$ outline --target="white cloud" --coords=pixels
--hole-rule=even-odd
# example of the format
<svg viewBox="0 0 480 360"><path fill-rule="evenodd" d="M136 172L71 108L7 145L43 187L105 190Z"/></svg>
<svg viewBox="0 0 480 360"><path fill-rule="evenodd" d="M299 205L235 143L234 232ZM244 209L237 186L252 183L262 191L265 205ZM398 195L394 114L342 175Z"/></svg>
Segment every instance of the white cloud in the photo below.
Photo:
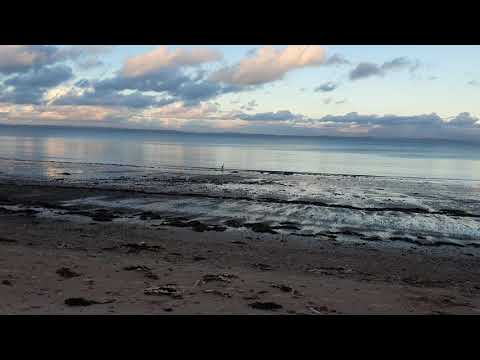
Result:
<svg viewBox="0 0 480 360"><path fill-rule="evenodd" d="M161 46L149 52L133 57L127 60L122 68L121 73L126 77L139 77L155 73L164 68L199 65L205 63L218 61L222 59L222 55L218 51L207 48L197 47L189 50L185 49L179 49L171 50L165 46Z"/></svg>
<svg viewBox="0 0 480 360"><path fill-rule="evenodd" d="M211 80L238 85L256 85L270 82L281 79L287 72L301 68L321 65L325 60L325 49L320 46L314 46L308 45L300 46L294 45L281 49L277 49L272 46L266 46L258 49L255 54L244 59L234 66L221 69L213 74Z"/></svg>
<svg viewBox="0 0 480 360"><path fill-rule="evenodd" d="M267 113L246 114L241 112L223 111L214 103L205 102L195 106L187 106L181 102L152 109L132 110L123 108L103 106L56 106L0 104L1 122L44 124L50 123L79 126L84 125L167 129L200 132L214 132L231 131L249 133L319 136L323 135L338 136L371 136L381 138L421 138L452 139L480 141L480 122L478 118L468 113L461 113L452 118L447 119L434 114L428 114L407 116L385 115L364 115L356 113L348 113L344 115L329 115L318 118L310 118L301 114L295 114L287 110Z"/></svg>
<svg viewBox="0 0 480 360"><path fill-rule="evenodd" d="M46 124L54 122L69 125L85 125L85 123L102 123L120 119L127 116L127 112L124 110L100 106L66 106L20 105L0 104L0 112L3 118L2 120L12 121L16 123L25 123Z"/></svg>
<svg viewBox="0 0 480 360"><path fill-rule="evenodd" d="M197 106L189 107L180 102L176 102L162 107L143 112L145 114L147 114L153 118L163 118L168 117L180 119L195 119L204 118L209 116L214 115L218 112L218 107L212 103L208 103L204 102Z"/></svg>

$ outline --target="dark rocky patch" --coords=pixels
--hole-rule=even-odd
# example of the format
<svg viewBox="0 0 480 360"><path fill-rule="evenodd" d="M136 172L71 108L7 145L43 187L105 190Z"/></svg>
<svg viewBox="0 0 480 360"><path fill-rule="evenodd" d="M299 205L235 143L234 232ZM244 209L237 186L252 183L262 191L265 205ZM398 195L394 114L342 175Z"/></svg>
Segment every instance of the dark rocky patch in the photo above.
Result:
<svg viewBox="0 0 480 360"><path fill-rule="evenodd" d="M320 236L328 238L333 240L337 238L337 235L327 232L328 233L320 233L320 232L315 234L316 236Z"/></svg>
<svg viewBox="0 0 480 360"><path fill-rule="evenodd" d="M114 302L115 300L98 301L86 299L82 297L77 297L79 298L67 298L64 302L67 306L78 307L88 306L98 304L106 304Z"/></svg>
<svg viewBox="0 0 480 360"><path fill-rule="evenodd" d="M274 287L272 288L277 288L281 290L283 292L287 292L289 293L294 291L295 290L291 287L287 285L281 284L274 284L270 286Z"/></svg>
<svg viewBox="0 0 480 360"><path fill-rule="evenodd" d="M0 215L19 215L32 216L38 213L39 211L31 209L22 209L16 210L8 209L1 207L0 208Z"/></svg>
<svg viewBox="0 0 480 360"><path fill-rule="evenodd" d="M183 218L171 218L166 220L166 225L176 227L190 227L187 220Z"/></svg>
<svg viewBox="0 0 480 360"><path fill-rule="evenodd" d="M310 233L292 233L292 235L294 235L304 237L316 237L317 235L318 234Z"/></svg>
<svg viewBox="0 0 480 360"><path fill-rule="evenodd" d="M379 236L375 235L371 236L362 235L359 237L363 240L369 241L373 241L377 242L378 241L382 241L382 238Z"/></svg>
<svg viewBox="0 0 480 360"><path fill-rule="evenodd" d="M333 309L329 309L327 306L323 305L321 306L310 306L308 309L311 311L316 314L329 313L336 313L337 311Z"/></svg>
<svg viewBox="0 0 480 360"><path fill-rule="evenodd" d="M394 241L402 241L410 243L419 244L420 244L419 242L415 240L408 237L396 236L393 236L389 237L389 240Z"/></svg>
<svg viewBox="0 0 480 360"><path fill-rule="evenodd" d="M127 266L123 268L123 270L128 271L148 271L152 270L148 267L143 265L136 265L134 266Z"/></svg>
<svg viewBox="0 0 480 360"><path fill-rule="evenodd" d="M207 230L209 231L213 231L222 232L227 230L228 229L224 226L218 225L210 225Z"/></svg>
<svg viewBox="0 0 480 360"><path fill-rule="evenodd" d="M191 221L187 223L187 224L192 227L192 230L198 232L203 232L208 230L209 228L209 226L198 221Z"/></svg>
<svg viewBox="0 0 480 360"><path fill-rule="evenodd" d="M66 267L59 268L56 272L58 275L64 278L71 278L80 276L81 274L78 273Z"/></svg>
<svg viewBox="0 0 480 360"><path fill-rule="evenodd" d="M440 240L441 241L436 241L428 244L422 243L422 245L433 246L433 247L444 246L445 246L464 247L465 245L459 243L453 242L444 241Z"/></svg>
<svg viewBox="0 0 480 360"><path fill-rule="evenodd" d="M343 230L342 230L335 232L331 232L331 234L338 234L342 235L353 236L362 237L363 235L363 234L347 229Z"/></svg>
<svg viewBox="0 0 480 360"><path fill-rule="evenodd" d="M183 218L172 218L167 220L165 224L169 226L180 227L186 228L184 227L191 227L193 231L199 232L210 231L225 231L226 227L219 225L211 225L205 224L197 220L189 221Z"/></svg>
<svg viewBox="0 0 480 360"><path fill-rule="evenodd" d="M250 307L256 309L262 310L266 310L273 311L278 310L282 308L282 307L283 306L273 302L254 302L249 304Z"/></svg>
<svg viewBox="0 0 480 360"><path fill-rule="evenodd" d="M104 209L99 209L94 212L94 214L90 215L92 220L94 221L101 222L109 222L116 218L117 216L112 212L108 210Z"/></svg>
<svg viewBox="0 0 480 360"><path fill-rule="evenodd" d="M480 215L471 214L465 211L457 209L441 209L436 213L438 214L442 214L451 216L468 217L480 217Z"/></svg>
<svg viewBox="0 0 480 360"><path fill-rule="evenodd" d="M218 290L212 289L214 290L203 290L203 292L208 294L212 294L226 298L231 298L232 296L231 294L227 292L223 292Z"/></svg>
<svg viewBox="0 0 480 360"><path fill-rule="evenodd" d="M142 220L159 220L163 218L160 215L153 212L148 211L146 212L141 213L139 218Z"/></svg>
<svg viewBox="0 0 480 360"><path fill-rule="evenodd" d="M112 246L110 247L105 247L101 248L101 250L108 251L113 251L118 249L120 247L116 246Z"/></svg>
<svg viewBox="0 0 480 360"><path fill-rule="evenodd" d="M226 221L223 223L227 226L235 228L239 228L243 226L243 224L239 221L235 219L231 219Z"/></svg>
<svg viewBox="0 0 480 360"><path fill-rule="evenodd" d="M423 246L434 247L445 246L464 247L465 245L459 243L440 240L439 240L432 242L424 242L414 239L407 237L397 236L393 236L389 238L392 241L401 241L418 245Z"/></svg>
<svg viewBox="0 0 480 360"><path fill-rule="evenodd" d="M298 224L290 223L288 224L282 224L274 226L272 226L272 229L278 229L295 230L299 230L301 229Z"/></svg>
<svg viewBox="0 0 480 360"><path fill-rule="evenodd" d="M278 234L277 233L277 232L273 230L271 226L269 224L263 223L245 223L244 226L250 229L255 232L262 233Z"/></svg>
<svg viewBox="0 0 480 360"><path fill-rule="evenodd" d="M69 210L68 209L67 214L72 215L78 215L91 217L93 216L91 212L78 210Z"/></svg>
<svg viewBox="0 0 480 360"><path fill-rule="evenodd" d="M128 253L137 253L141 251L147 251L158 252L163 249L163 247L158 245L148 245L144 242L142 242L138 244L136 243L130 243L122 245L122 247L124 247L128 248Z"/></svg>
<svg viewBox="0 0 480 360"><path fill-rule="evenodd" d="M242 241L232 241L232 244L243 245L247 245L247 243Z"/></svg>
<svg viewBox="0 0 480 360"><path fill-rule="evenodd" d="M323 275L335 275L351 273L353 271L342 267L317 267L313 268L309 268L305 271L312 273L319 273Z"/></svg>
<svg viewBox="0 0 480 360"><path fill-rule="evenodd" d="M253 264L253 266L254 267L263 271L268 271L272 270L272 267L270 265L261 263L257 263Z"/></svg>
<svg viewBox="0 0 480 360"><path fill-rule="evenodd" d="M154 280L158 280L159 278L159 276L150 271L146 271L144 276L147 278Z"/></svg>

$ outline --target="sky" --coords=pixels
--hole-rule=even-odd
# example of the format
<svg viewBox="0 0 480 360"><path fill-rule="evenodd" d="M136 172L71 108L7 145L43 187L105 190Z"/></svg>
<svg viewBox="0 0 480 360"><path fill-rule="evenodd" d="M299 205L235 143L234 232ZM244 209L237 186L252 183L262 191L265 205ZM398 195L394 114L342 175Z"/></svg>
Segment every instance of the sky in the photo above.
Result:
<svg viewBox="0 0 480 360"><path fill-rule="evenodd" d="M0 123L15 124L39 124L164 129L195 132L226 132L289 135L309 135L429 138L480 140L480 103L477 99L480 92L480 46L324 46L320 45L230 46L183 46L164 45L152 46L68 45L0 45Z"/></svg>

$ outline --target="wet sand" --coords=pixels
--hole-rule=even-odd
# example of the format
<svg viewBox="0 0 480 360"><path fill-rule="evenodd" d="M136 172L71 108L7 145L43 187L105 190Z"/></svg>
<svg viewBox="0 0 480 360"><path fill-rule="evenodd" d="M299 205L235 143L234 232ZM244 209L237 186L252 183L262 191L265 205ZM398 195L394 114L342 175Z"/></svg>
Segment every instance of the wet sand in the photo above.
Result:
<svg viewBox="0 0 480 360"><path fill-rule="evenodd" d="M426 246L384 247L373 241L342 242L334 237L288 235L260 226L241 227L205 224L185 217L181 218L135 210L115 209L100 209L87 206L65 209L62 202L94 196L124 196L121 190L114 192L102 189L66 188L50 185L20 185L0 184L0 314L303 314L320 315L343 314L480 314L480 249L476 247ZM55 215L43 216L39 208L56 211ZM128 193L130 197L144 195ZM136 216L137 221L126 221Z"/></svg>

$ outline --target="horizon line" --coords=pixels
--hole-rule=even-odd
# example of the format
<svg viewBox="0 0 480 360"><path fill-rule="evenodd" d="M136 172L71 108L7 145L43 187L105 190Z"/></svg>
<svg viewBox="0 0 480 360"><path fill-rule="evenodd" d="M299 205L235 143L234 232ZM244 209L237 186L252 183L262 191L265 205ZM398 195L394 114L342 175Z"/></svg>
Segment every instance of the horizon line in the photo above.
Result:
<svg viewBox="0 0 480 360"><path fill-rule="evenodd" d="M340 135L304 135L294 134L290 135L278 134L254 133L228 132L203 132L187 131L156 128L125 127L105 126L94 126L54 124L12 124L0 122L0 126L23 127L52 127L57 128L90 129L120 130L135 131L146 131L170 133L193 135L224 135L247 136L258 136L281 137L308 138L322 138L345 139L360 139L383 140L397 140L436 141L459 142L465 143L480 144L480 140L466 139L433 138L423 137L391 137L352 135L338 136Z"/></svg>

